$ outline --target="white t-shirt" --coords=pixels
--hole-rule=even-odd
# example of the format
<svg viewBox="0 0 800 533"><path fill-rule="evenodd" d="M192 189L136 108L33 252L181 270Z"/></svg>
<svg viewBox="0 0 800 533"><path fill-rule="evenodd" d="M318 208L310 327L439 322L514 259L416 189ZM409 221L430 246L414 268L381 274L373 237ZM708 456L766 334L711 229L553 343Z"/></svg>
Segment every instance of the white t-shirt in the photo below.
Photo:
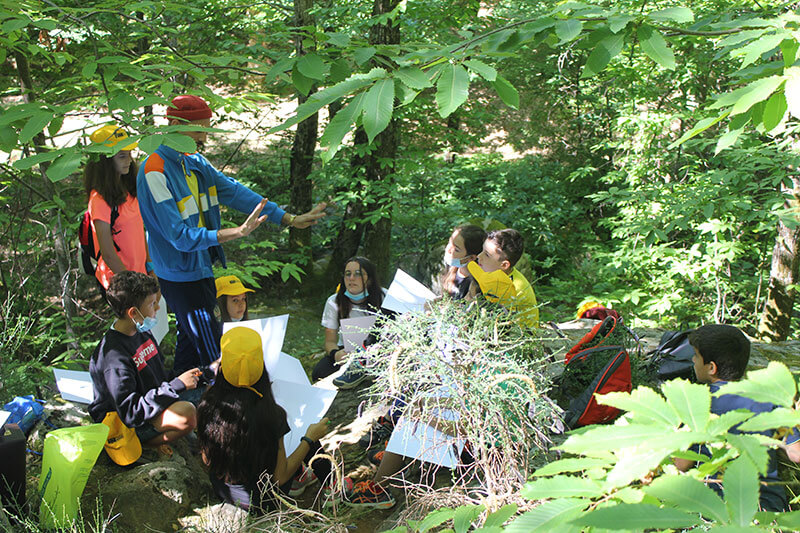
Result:
<svg viewBox="0 0 800 533"><path fill-rule="evenodd" d="M327 299L324 308L321 323L322 326L339 332L338 344L343 346L343 341L340 329L339 316L339 310L336 301L336 292ZM372 315L375 312L368 310L364 304L357 304L353 303L351 309L350 313L348 318L353 318ZM386 289L382 288L384 299L387 293Z"/></svg>

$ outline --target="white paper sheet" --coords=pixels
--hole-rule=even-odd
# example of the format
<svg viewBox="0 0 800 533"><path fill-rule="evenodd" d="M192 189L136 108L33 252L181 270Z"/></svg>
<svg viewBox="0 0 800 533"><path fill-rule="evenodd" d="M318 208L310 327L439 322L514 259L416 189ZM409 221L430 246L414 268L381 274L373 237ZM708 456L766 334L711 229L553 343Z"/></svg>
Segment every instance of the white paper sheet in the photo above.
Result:
<svg viewBox="0 0 800 533"><path fill-rule="evenodd" d="M373 315L342 319L340 321L340 330L343 338L344 348L348 354L363 348L363 344L374 324L377 317Z"/></svg>
<svg viewBox="0 0 800 533"><path fill-rule="evenodd" d="M404 417L400 417L386 447L387 451L415 459L443 466L447 468L453 468L458 465L460 455L464 447L464 440L450 436L424 423L408 420Z"/></svg>
<svg viewBox="0 0 800 533"><path fill-rule="evenodd" d="M272 389L276 402L286 410L290 432L284 436L284 445L287 455L291 454L297 447L310 425L322 419L335 398L337 391L275 379L272 384Z"/></svg>
<svg viewBox="0 0 800 533"><path fill-rule="evenodd" d="M94 398L93 384L89 372L68 370L54 368L53 371L57 387L62 396L65 400L70 401L88 404L92 402Z"/></svg>
<svg viewBox="0 0 800 533"><path fill-rule="evenodd" d="M382 307L401 313L416 311L420 312L424 310L424 306L427 301L436 298L435 294L415 279L400 269L398 269L386 296L382 304Z"/></svg>
<svg viewBox="0 0 800 533"><path fill-rule="evenodd" d="M1 410L0 411L0 429L1 431L3 427L9 417L10 417L11 413L7 411Z"/></svg>
<svg viewBox="0 0 800 533"><path fill-rule="evenodd" d="M163 339L169 331L169 317L167 313L166 300L162 298L159 308L156 314L157 324L152 330L152 334L155 336L156 342L160 345Z"/></svg>
<svg viewBox="0 0 800 533"><path fill-rule="evenodd" d="M267 368L270 378L273 383L277 380L300 384L301 385L311 386L311 384L301 362L296 358L281 351L276 365L272 368Z"/></svg>
<svg viewBox="0 0 800 533"><path fill-rule="evenodd" d="M289 314L272 317L238 322L227 322L223 324L223 334L235 327L247 327L254 330L260 334L262 339L265 365L270 374L279 366L279 360L285 336Z"/></svg>

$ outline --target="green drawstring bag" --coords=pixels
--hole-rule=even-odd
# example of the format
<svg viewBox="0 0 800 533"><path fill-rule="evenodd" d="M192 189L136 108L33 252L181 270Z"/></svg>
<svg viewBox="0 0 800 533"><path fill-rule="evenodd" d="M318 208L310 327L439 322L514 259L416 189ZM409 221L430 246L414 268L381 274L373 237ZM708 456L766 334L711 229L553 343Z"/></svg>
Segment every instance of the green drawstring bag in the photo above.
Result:
<svg viewBox="0 0 800 533"><path fill-rule="evenodd" d="M86 426L72 427L54 430L47 434L44 445L42 468L39 485L41 500L39 517L41 526L48 528L55 527L69 527L75 520L79 506L79 501L90 472L105 444L110 428L103 424L93 424Z"/></svg>

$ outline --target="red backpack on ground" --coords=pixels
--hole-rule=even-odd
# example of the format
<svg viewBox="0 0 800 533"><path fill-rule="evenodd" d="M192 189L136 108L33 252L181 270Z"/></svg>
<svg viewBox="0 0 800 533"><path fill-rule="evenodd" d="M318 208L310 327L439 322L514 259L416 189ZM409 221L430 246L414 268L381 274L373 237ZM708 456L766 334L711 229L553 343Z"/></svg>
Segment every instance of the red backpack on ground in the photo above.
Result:
<svg viewBox="0 0 800 533"><path fill-rule="evenodd" d="M588 333L565 355L565 368L557 388L559 403L565 410L564 423L572 429L586 425L610 422L619 415L619 410L613 407L598 404L594 394L605 394L611 392L630 392L632 388L631 364L626 345L628 331L617 320L614 316L608 316Z"/></svg>

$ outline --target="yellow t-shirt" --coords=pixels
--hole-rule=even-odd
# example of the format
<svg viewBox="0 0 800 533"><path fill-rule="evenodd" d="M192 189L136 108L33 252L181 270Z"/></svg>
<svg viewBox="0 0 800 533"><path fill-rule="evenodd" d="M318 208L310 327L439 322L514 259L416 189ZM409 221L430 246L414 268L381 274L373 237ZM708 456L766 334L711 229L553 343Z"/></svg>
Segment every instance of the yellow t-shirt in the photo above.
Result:
<svg viewBox="0 0 800 533"><path fill-rule="evenodd" d="M515 268L509 274L516 290L516 296L513 303L510 308L518 314L518 319L522 325L534 328L539 328L539 312L534 291L531 285L525 277Z"/></svg>

